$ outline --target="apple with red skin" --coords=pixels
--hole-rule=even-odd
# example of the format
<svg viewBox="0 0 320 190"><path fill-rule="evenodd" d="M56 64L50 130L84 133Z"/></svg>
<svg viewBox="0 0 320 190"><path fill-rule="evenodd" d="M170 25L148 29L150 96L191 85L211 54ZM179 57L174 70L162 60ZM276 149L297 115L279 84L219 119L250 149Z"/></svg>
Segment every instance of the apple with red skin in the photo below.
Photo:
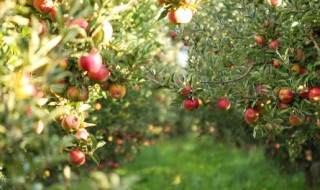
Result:
<svg viewBox="0 0 320 190"><path fill-rule="evenodd" d="M39 20L39 24L37 30L38 28L38 32L41 36L42 35L46 34L47 29L46 24L43 20Z"/></svg>
<svg viewBox="0 0 320 190"><path fill-rule="evenodd" d="M224 110L228 110L230 108L231 104L228 98L219 98L217 101L217 105L219 109Z"/></svg>
<svg viewBox="0 0 320 190"><path fill-rule="evenodd" d="M319 102L320 100L320 88L315 87L311 89L308 94L309 100L312 102Z"/></svg>
<svg viewBox="0 0 320 190"><path fill-rule="evenodd" d="M257 43L259 45L265 45L267 41L265 39L263 36L256 34L254 34L254 39L255 43Z"/></svg>
<svg viewBox="0 0 320 190"><path fill-rule="evenodd" d="M257 122L257 121L259 117L259 111L253 108L248 108L245 112L245 120L248 124L252 124L256 122Z"/></svg>
<svg viewBox="0 0 320 190"><path fill-rule="evenodd" d="M181 93L183 97L188 98L188 95L192 93L193 89L193 87L189 84L188 84L185 86L187 87L181 90Z"/></svg>
<svg viewBox="0 0 320 190"><path fill-rule="evenodd" d="M184 105L185 109L190 110L194 110L198 108L199 106L199 100L197 98L193 98L193 100L189 98L184 101Z"/></svg>
<svg viewBox="0 0 320 190"><path fill-rule="evenodd" d="M292 126L298 126L303 124L305 120L305 119L304 115L300 120L297 116L293 114L289 117L289 121Z"/></svg>
<svg viewBox="0 0 320 190"><path fill-rule="evenodd" d="M274 50L276 50L278 47L279 49L279 47L281 43L279 40L276 40L272 41L269 45L269 49Z"/></svg>
<svg viewBox="0 0 320 190"><path fill-rule="evenodd" d="M260 94L265 94L267 90L266 89L264 86L258 86L257 89L257 93L259 94L262 93Z"/></svg>
<svg viewBox="0 0 320 190"><path fill-rule="evenodd" d="M50 10L50 16L51 20L55 20L57 13L57 9L58 8L54 7Z"/></svg>
<svg viewBox="0 0 320 190"><path fill-rule="evenodd" d="M107 81L110 77L111 73L108 68L104 65L102 65L98 72L88 72L88 77L93 80L99 82L103 82Z"/></svg>
<svg viewBox="0 0 320 190"><path fill-rule="evenodd" d="M281 88L283 89L280 89L278 94L280 101L284 103L288 103L292 102L294 98L294 94L290 89L286 88Z"/></svg>
<svg viewBox="0 0 320 190"><path fill-rule="evenodd" d="M297 51L295 57L296 62L297 61L301 61L303 59L304 55L303 51L301 49L297 49Z"/></svg>
<svg viewBox="0 0 320 190"><path fill-rule="evenodd" d="M84 71L92 72L93 73L97 73L99 71L103 64L103 60L101 54L97 52L93 52L89 53L80 57L79 62L80 68Z"/></svg>
<svg viewBox="0 0 320 190"><path fill-rule="evenodd" d="M157 0L158 4L160 4L160 5L164 3L166 0Z"/></svg>
<svg viewBox="0 0 320 190"><path fill-rule="evenodd" d="M83 101L87 100L88 96L88 90L85 86L81 85L83 86L80 86L80 88L75 86L69 87L67 91L67 98L72 101Z"/></svg>
<svg viewBox="0 0 320 190"><path fill-rule="evenodd" d="M82 139L87 140L89 136L89 134L85 128L81 128L83 129L80 129L76 132L75 137L78 139Z"/></svg>
<svg viewBox="0 0 320 190"><path fill-rule="evenodd" d="M112 98L116 99L120 99L124 97L126 93L126 89L125 85L121 84L113 84L109 86L109 92Z"/></svg>
<svg viewBox="0 0 320 190"><path fill-rule="evenodd" d="M34 0L33 3L34 7L41 12L49 12L54 6L54 2L51 0Z"/></svg>
<svg viewBox="0 0 320 190"><path fill-rule="evenodd" d="M280 66L280 62L278 60L274 60L273 62L273 66L276 68L278 68Z"/></svg>
<svg viewBox="0 0 320 190"><path fill-rule="evenodd" d="M310 73L310 69L309 71L308 69L304 67L300 67L300 70L299 75L302 75L306 73Z"/></svg>
<svg viewBox="0 0 320 190"><path fill-rule="evenodd" d="M77 18L75 19L71 21L70 20L69 26L76 25L80 26L82 28L86 31L88 31L89 23L83 18Z"/></svg>
<svg viewBox="0 0 320 190"><path fill-rule="evenodd" d="M273 6L280 6L282 4L282 0L267 0L270 5Z"/></svg>
<svg viewBox="0 0 320 190"><path fill-rule="evenodd" d="M84 164L86 160L85 159L85 153L83 151L79 150L72 150L72 151L68 153L68 161L72 164L78 166L82 165Z"/></svg>
<svg viewBox="0 0 320 190"><path fill-rule="evenodd" d="M173 39L176 38L178 36L175 32L171 31L169 33L172 39L173 37Z"/></svg>
<svg viewBox="0 0 320 190"><path fill-rule="evenodd" d="M297 90L299 92L299 96L303 98L308 98L308 96L310 88L308 86L304 85L300 85Z"/></svg>
<svg viewBox="0 0 320 190"><path fill-rule="evenodd" d="M189 23L191 20L193 16L192 10L189 8L185 8L179 7L177 10L173 10L169 11L168 16L170 23L175 24L182 24Z"/></svg>
<svg viewBox="0 0 320 190"><path fill-rule="evenodd" d="M69 132L76 131L79 129L80 125L80 119L75 115L69 115L65 117L64 118L61 123L62 128L65 130Z"/></svg>

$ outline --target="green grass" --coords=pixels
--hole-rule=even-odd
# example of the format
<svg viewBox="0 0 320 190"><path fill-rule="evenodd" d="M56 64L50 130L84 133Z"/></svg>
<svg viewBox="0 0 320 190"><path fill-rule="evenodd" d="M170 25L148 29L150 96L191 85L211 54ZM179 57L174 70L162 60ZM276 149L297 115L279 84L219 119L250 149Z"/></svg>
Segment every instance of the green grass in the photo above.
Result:
<svg viewBox="0 0 320 190"><path fill-rule="evenodd" d="M296 172L280 174L280 173L274 162L266 160L263 155L263 149L244 150L235 148L222 143L216 143L212 142L208 139L190 138L185 138L181 139L171 139L143 149L141 153L137 156L135 162L126 165L117 171L124 176L133 175L138 175L141 179L133 185L132 190L227 190L301 190L306 189L304 185L304 176L302 172Z"/></svg>

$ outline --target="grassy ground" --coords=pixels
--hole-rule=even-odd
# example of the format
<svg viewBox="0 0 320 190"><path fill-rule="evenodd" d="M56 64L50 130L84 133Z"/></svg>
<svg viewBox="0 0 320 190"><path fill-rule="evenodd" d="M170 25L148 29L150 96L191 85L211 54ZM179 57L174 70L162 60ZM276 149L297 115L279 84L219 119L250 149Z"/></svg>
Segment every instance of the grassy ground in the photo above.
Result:
<svg viewBox="0 0 320 190"><path fill-rule="evenodd" d="M264 158L262 149L255 149L248 151L234 148L224 144L211 142L207 139L191 138L185 138L183 139L177 139L161 142L151 147L144 148L140 155L137 156L135 162L126 165L117 172L123 175L138 175L141 179L130 189L135 190L230 190L305 190L303 173L281 174L273 162Z"/></svg>

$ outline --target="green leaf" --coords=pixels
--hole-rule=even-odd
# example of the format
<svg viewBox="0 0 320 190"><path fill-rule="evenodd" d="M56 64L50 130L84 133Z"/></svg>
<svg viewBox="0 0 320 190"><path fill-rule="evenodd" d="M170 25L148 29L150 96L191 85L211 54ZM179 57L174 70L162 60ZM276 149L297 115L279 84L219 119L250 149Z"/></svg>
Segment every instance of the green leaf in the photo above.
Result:
<svg viewBox="0 0 320 190"><path fill-rule="evenodd" d="M100 164L100 159L97 154L93 153L94 154L90 154L90 156L94 162L98 165Z"/></svg>

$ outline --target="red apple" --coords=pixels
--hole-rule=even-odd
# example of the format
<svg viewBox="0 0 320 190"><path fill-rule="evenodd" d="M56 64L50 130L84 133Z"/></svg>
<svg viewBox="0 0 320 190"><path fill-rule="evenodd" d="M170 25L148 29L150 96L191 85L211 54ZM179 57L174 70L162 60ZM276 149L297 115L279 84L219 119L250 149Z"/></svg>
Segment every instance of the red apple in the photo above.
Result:
<svg viewBox="0 0 320 190"><path fill-rule="evenodd" d="M297 49L297 51L295 57L296 62L297 61L301 61L303 59L304 55L303 51L301 49Z"/></svg>
<svg viewBox="0 0 320 190"><path fill-rule="evenodd" d="M69 115L65 117L64 118L61 123L63 129L69 132L76 131L79 129L80 125L80 121L78 117L74 115Z"/></svg>
<svg viewBox="0 0 320 190"><path fill-rule="evenodd" d="M228 98L219 98L217 101L217 105L219 109L224 110L228 110L230 108L231 104Z"/></svg>
<svg viewBox="0 0 320 190"><path fill-rule="evenodd" d="M267 0L270 5L275 6L280 6L282 4L282 0Z"/></svg>
<svg viewBox="0 0 320 190"><path fill-rule="evenodd" d="M320 88L317 88L315 87L311 89L308 94L309 100L312 102L319 102L320 100Z"/></svg>
<svg viewBox="0 0 320 190"><path fill-rule="evenodd" d="M280 62L278 60L274 60L273 64L275 68L278 68L280 66Z"/></svg>
<svg viewBox="0 0 320 190"><path fill-rule="evenodd" d="M280 101L282 101L284 103L288 103L292 102L294 98L294 94L290 89L286 88L282 88L282 90L281 88L278 94Z"/></svg>
<svg viewBox="0 0 320 190"><path fill-rule="evenodd" d="M309 93L310 88L308 86L304 85L300 85L297 90L299 92L299 96L303 98L307 98Z"/></svg>
<svg viewBox="0 0 320 190"><path fill-rule="evenodd" d="M121 84L112 84L111 86L110 84L109 91L109 92L112 98L116 99L120 99L124 97L126 93L126 89L125 85Z"/></svg>
<svg viewBox="0 0 320 190"><path fill-rule="evenodd" d="M81 85L78 98L78 101L84 101L88 99L88 93L89 95L87 87L83 85Z"/></svg>
<svg viewBox="0 0 320 190"><path fill-rule="evenodd" d="M181 93L183 97L188 98L188 95L192 93L193 89L193 87L189 84L188 84L185 86L187 87L181 90Z"/></svg>
<svg viewBox="0 0 320 190"><path fill-rule="evenodd" d="M84 164L86 160L85 159L85 153L83 151L79 150L71 150L73 151L69 152L68 157L69 162L74 165L79 166Z"/></svg>
<svg viewBox="0 0 320 190"><path fill-rule="evenodd" d="M43 20L39 20L38 31L39 34L42 35L46 34L47 29L46 24Z"/></svg>
<svg viewBox="0 0 320 190"><path fill-rule="evenodd" d="M158 4L162 4L167 0L157 0Z"/></svg>
<svg viewBox="0 0 320 190"><path fill-rule="evenodd" d="M81 128L83 129L80 129L76 132L75 137L78 139L82 139L87 140L89 135L89 134L85 128Z"/></svg>
<svg viewBox="0 0 320 190"><path fill-rule="evenodd" d="M168 16L170 23L175 24L181 23L181 24L185 23L189 23L191 21L193 14L191 9L187 8L184 8L180 7L176 10L171 10L168 14Z"/></svg>
<svg viewBox="0 0 320 190"><path fill-rule="evenodd" d="M108 68L104 65L103 64L98 72L88 72L88 77L93 80L99 82L104 82L108 80L111 74L111 73Z"/></svg>
<svg viewBox="0 0 320 190"><path fill-rule="evenodd" d="M71 22L70 20L69 26L76 25L80 26L82 28L86 31L88 31L89 23L83 18L79 18L72 20Z"/></svg>
<svg viewBox="0 0 320 190"><path fill-rule="evenodd" d="M54 6L54 4L52 0L34 0L33 3L35 8L40 11L43 12L47 12L51 10Z"/></svg>
<svg viewBox="0 0 320 190"><path fill-rule="evenodd" d="M257 110L253 108L248 108L245 113L245 120L248 124L252 124L256 122L257 122L258 118L259 118L259 114L258 110Z"/></svg>
<svg viewBox="0 0 320 190"><path fill-rule="evenodd" d="M297 116L293 114L289 117L289 121L292 126L298 126L303 124L305 120L305 119L304 115L300 120Z"/></svg>
<svg viewBox="0 0 320 190"><path fill-rule="evenodd" d="M173 39L176 38L178 36L175 32L171 31L169 33L172 39L173 37Z"/></svg>
<svg viewBox="0 0 320 190"><path fill-rule="evenodd" d="M265 87L263 86L258 86L257 89L257 93L259 94L262 93L260 94L265 94L267 91Z"/></svg>
<svg viewBox="0 0 320 190"><path fill-rule="evenodd" d="M300 67L300 70L299 75L304 75L302 74L308 73L311 71L309 70L308 69L304 67Z"/></svg>
<svg viewBox="0 0 320 190"><path fill-rule="evenodd" d="M184 105L185 109L190 110L194 110L198 108L199 106L199 100L196 98L192 99L194 100L188 98L188 100L187 98L184 102Z"/></svg>
<svg viewBox="0 0 320 190"><path fill-rule="evenodd" d="M50 17L53 21L56 17L57 13L57 8L55 7L53 7L50 12Z"/></svg>
<svg viewBox="0 0 320 190"><path fill-rule="evenodd" d="M182 43L184 43L184 46L189 46L189 42L186 40Z"/></svg>
<svg viewBox="0 0 320 190"><path fill-rule="evenodd" d="M280 41L276 40L272 41L269 45L269 49L274 50L276 50L278 47L279 49L279 47L281 43Z"/></svg>
<svg viewBox="0 0 320 190"><path fill-rule="evenodd" d="M257 43L259 45L265 45L266 43L266 41L264 37L260 35L256 34L254 34L254 39L255 43Z"/></svg>
<svg viewBox="0 0 320 190"><path fill-rule="evenodd" d="M87 54L80 57L79 62L80 68L84 71L92 72L95 73L99 71L103 64L103 62L101 54L97 52L93 52L88 54Z"/></svg>
<svg viewBox="0 0 320 190"><path fill-rule="evenodd" d="M79 87L73 86L68 88L67 93L67 98L72 101L83 101L87 100L88 96L88 91L86 87L82 85L83 86Z"/></svg>

